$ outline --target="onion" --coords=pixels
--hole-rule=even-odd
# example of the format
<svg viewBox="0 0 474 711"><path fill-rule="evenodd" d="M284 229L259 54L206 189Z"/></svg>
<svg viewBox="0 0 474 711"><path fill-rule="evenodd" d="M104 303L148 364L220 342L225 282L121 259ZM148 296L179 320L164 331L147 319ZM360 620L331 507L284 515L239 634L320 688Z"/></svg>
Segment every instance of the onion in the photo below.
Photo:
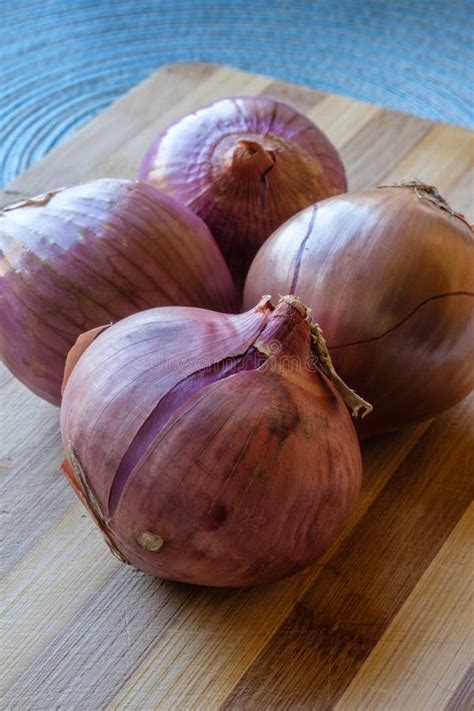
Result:
<svg viewBox="0 0 474 711"><path fill-rule="evenodd" d="M135 314L102 332L83 336L74 349L76 364L65 387L61 411L61 429L67 459L64 470L118 556L143 571L166 578L214 586L243 586L272 581L308 566L327 549L345 522L359 491L361 476L360 453L354 428L339 391L355 409L369 407L342 384L333 371L321 334L312 324L305 307L293 297L284 297L274 311L266 298L246 314L229 315L185 307L166 307Z"/></svg>
<svg viewBox="0 0 474 711"><path fill-rule="evenodd" d="M290 217L311 203L344 191L347 187L344 167L336 150L324 133L307 118L288 105L267 97L244 97L219 100L182 118L158 135L146 154L139 171L139 176L185 203L206 222L224 255L237 286L242 288L248 268L259 247L274 230Z"/></svg>
<svg viewBox="0 0 474 711"><path fill-rule="evenodd" d="M191 305L227 311L234 311L234 293L230 275L222 257L206 226L197 216L151 186L128 180L100 180L90 183L49 193L6 208L0 213L0 244L2 255L0 278L0 350L2 358L12 373L37 394L55 404L60 403L60 387L67 353L81 332L153 306L174 304Z"/></svg>
<svg viewBox="0 0 474 711"><path fill-rule="evenodd" d="M462 215L453 212L433 187L410 183L335 197L308 208L282 226L264 245L253 262L246 282L244 304L250 305L257 293L295 293L315 310L326 337L335 366L343 379L374 405L374 413L358 425L360 436L365 437L436 416L465 397L473 387L474 373L472 366L474 353L473 323L474 261L472 229Z"/></svg>

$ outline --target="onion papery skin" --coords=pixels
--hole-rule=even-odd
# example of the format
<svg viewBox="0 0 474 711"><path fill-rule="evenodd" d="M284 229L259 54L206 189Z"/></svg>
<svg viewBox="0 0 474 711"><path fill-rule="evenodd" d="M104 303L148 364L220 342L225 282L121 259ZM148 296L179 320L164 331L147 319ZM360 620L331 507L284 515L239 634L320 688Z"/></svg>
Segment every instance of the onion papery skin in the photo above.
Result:
<svg viewBox="0 0 474 711"><path fill-rule="evenodd" d="M60 390L66 356L79 334L102 324L116 321L135 312L152 307L172 304L196 306L226 311L235 311L235 292L228 269L207 227L194 213L151 186L136 181L104 179L57 191L5 208L0 215L1 272L0 277L0 350L2 359L13 374L38 395L56 405L60 404Z"/></svg>
<svg viewBox="0 0 474 711"><path fill-rule="evenodd" d="M313 309L324 332L335 368L345 382L373 404L373 413L355 424L361 439L434 417L463 399L472 390L474 349L473 328L474 257L472 228L422 185L399 185L334 197L306 209L278 229L260 250L249 271L244 294L244 304L250 304L257 293L294 293Z"/></svg>
<svg viewBox="0 0 474 711"><path fill-rule="evenodd" d="M305 311L283 300L274 311L265 299L257 307L242 315L225 315L204 310L166 307L136 314L102 332L82 354L65 387L61 409L61 430L68 463L64 470L105 534L107 541L123 560L152 575L201 585L239 587L274 581L308 566L324 552L337 536L353 507L361 484L360 452L352 420L340 396L311 359L311 326Z"/></svg>
<svg viewBox="0 0 474 711"><path fill-rule="evenodd" d="M275 229L297 212L314 202L347 190L345 170L338 153L325 134L309 119L288 105L268 97L243 97L221 99L182 118L160 133L147 152L139 170L139 176L188 205L206 222L224 255L237 286L242 289L246 274L252 260L259 248Z"/></svg>

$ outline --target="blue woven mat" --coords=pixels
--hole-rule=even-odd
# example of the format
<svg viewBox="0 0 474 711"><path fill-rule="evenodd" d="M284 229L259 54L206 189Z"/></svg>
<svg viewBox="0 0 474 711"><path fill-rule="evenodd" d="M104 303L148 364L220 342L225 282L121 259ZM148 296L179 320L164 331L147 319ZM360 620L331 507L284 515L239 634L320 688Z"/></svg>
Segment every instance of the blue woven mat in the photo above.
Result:
<svg viewBox="0 0 474 711"><path fill-rule="evenodd" d="M377 103L433 119L473 127L473 2L466 0L373 1L345 0L283 1L139 0L2 0L2 17L1 148L1 176L4 185L123 93L165 63L184 60L197 60L221 63Z"/></svg>

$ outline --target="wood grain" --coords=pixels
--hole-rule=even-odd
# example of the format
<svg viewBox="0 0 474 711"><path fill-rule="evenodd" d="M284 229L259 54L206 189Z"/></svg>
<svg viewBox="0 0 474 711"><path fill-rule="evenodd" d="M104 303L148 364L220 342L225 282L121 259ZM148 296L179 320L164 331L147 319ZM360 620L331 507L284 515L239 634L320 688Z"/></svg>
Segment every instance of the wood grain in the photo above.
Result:
<svg viewBox="0 0 474 711"><path fill-rule="evenodd" d="M416 698L423 708L442 707L449 702L456 690L452 685L451 679L460 677L470 663L471 619L471 608L467 604L471 579L471 550L468 542L472 538L474 519L474 507L472 504L460 520L399 611L358 673L354 678L336 707L338 711L357 709L378 709L382 703L393 705L397 703L403 708L409 707L411 698ZM448 627L443 623L453 606L458 612ZM439 654L440 648L446 650L445 654Z"/></svg>
<svg viewBox="0 0 474 711"><path fill-rule="evenodd" d="M3 705L4 709L239 709L314 709L414 711L463 710L470 707L472 673L469 669L472 582L469 569L472 534L472 397L436 420L364 445L364 486L356 510L333 548L312 568L278 584L251 590L213 590L156 580L120 564L111 554L60 472L61 452L57 409L36 398L3 369L0 382L2 405L1 437L3 485ZM438 186L456 208L472 216L474 139L468 131L390 112L385 109L225 68L201 64L182 64L165 67L112 106L8 187L0 197L2 204L58 186L100 176L134 177L139 160L152 136L171 120L215 98L233 94L268 94L294 104L319 124L342 152L352 189L415 177Z"/></svg>

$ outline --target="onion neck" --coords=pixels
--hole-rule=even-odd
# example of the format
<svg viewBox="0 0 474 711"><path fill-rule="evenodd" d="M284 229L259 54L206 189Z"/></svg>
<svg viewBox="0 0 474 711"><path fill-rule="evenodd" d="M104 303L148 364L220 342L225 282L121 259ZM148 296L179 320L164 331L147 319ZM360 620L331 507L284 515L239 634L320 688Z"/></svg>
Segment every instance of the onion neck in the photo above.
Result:
<svg viewBox="0 0 474 711"><path fill-rule="evenodd" d="M232 167L236 169L249 170L255 171L262 175L266 174L270 170L272 169L275 163L275 151L265 147L259 140L254 140L242 138L236 141L234 147L232 157Z"/></svg>
<svg viewBox="0 0 474 711"><path fill-rule="evenodd" d="M417 180L411 181L403 181L398 183L379 185L378 188L399 188L412 189L420 200L426 200L454 217L458 218L468 226L471 231L473 231L473 226L469 223L464 214L453 210L445 198L440 193L436 187L431 185L425 184Z"/></svg>
<svg viewBox="0 0 474 711"><path fill-rule="evenodd" d="M226 175L229 171L238 177L257 175L262 178L275 166L277 153L284 149L283 141L274 135L260 135L255 133L241 134L234 133L226 136L218 142L213 151L211 162L213 172L215 177Z"/></svg>
<svg viewBox="0 0 474 711"><path fill-rule="evenodd" d="M311 311L296 296L288 295L281 298L270 319L253 345L261 352L272 358L275 364L281 362L285 368L284 359L298 359L301 364L308 364L308 358L312 354L316 361L317 366L330 381L347 406L356 418L360 412L363 418L372 411L372 406L347 385L336 372L320 327L311 319ZM310 340L310 353L308 353L308 340Z"/></svg>
<svg viewBox="0 0 474 711"><path fill-rule="evenodd" d="M297 357L303 359L307 356L307 335L309 328L309 309L296 297L289 295L281 298L267 323L253 345L262 353L268 356L273 356L277 358L288 357Z"/></svg>

